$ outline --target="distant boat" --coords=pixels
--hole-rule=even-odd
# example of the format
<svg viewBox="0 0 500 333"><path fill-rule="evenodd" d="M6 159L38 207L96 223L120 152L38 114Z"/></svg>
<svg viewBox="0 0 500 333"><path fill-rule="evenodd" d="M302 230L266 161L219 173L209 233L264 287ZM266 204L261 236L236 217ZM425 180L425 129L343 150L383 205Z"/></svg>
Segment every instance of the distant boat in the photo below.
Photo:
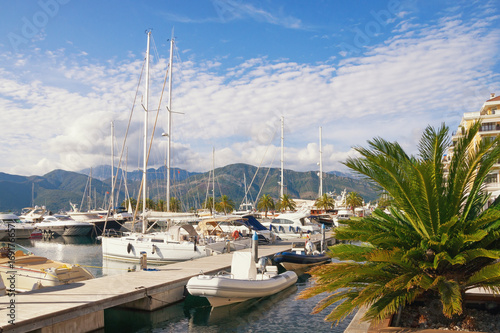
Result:
<svg viewBox="0 0 500 333"><path fill-rule="evenodd" d="M45 206L39 207L40 206L37 206L33 207L27 207L23 208L20 215L19 214L19 219L24 222L33 223L39 222L43 220L45 215L47 214L47 210Z"/></svg>
<svg viewBox="0 0 500 333"><path fill-rule="evenodd" d="M303 212L292 212L288 213L284 213L280 214L273 219L266 219L261 221L262 225L274 232L282 239L289 239L301 237L305 234L312 234L319 233L321 229L318 223L314 222L310 219L310 215Z"/></svg>
<svg viewBox="0 0 500 333"><path fill-rule="evenodd" d="M344 226L343 225L342 221L348 220L352 218L354 215L350 210L344 209L338 210L338 214L333 217L333 222L336 227Z"/></svg>
<svg viewBox="0 0 500 333"><path fill-rule="evenodd" d="M185 287L191 295L196 296L206 297L213 307L218 307L226 305L246 301L255 298L270 296L279 292L295 284L298 278L297 274L293 271L289 271L279 274L276 266L261 267L261 272L258 272L255 262L250 252L234 252L232 260L231 273L212 275L199 275L190 279Z"/></svg>
<svg viewBox="0 0 500 333"><path fill-rule="evenodd" d="M52 236L85 236L89 234L94 227L92 223L81 221L76 221L68 216L55 214L55 215L46 216L42 221L35 224L35 227L41 229L44 234L48 234Z"/></svg>
<svg viewBox="0 0 500 333"><path fill-rule="evenodd" d="M12 236L13 234L15 239L30 239L31 235L36 229L33 224L21 221L17 215L13 214L0 214L0 225L7 228L9 232L13 231Z"/></svg>
<svg viewBox="0 0 500 333"><path fill-rule="evenodd" d="M17 244L9 242L0 242L0 276L4 282L14 275L16 292L30 291L47 287L77 282L85 280L92 279L93 275L87 270L81 266L68 264L51 260L45 257L35 255L25 248Z"/></svg>
<svg viewBox="0 0 500 333"><path fill-rule="evenodd" d="M72 206L72 210L65 213L76 221L80 221L90 223L93 225L97 234L102 234L104 230L113 230L118 231L122 228L122 224L116 220L113 216L109 214L105 211L81 211L77 208L75 204L70 203Z"/></svg>

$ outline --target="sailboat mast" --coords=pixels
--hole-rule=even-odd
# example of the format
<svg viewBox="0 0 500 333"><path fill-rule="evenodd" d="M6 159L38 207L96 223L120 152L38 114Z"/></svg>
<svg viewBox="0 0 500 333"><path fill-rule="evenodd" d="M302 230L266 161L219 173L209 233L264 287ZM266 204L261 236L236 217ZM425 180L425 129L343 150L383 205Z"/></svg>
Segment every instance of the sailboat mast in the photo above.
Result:
<svg viewBox="0 0 500 333"><path fill-rule="evenodd" d="M211 217L215 217L215 149L213 146L213 159L212 176L213 176L212 183L213 183L212 190L212 204L213 208L212 212L213 216Z"/></svg>
<svg viewBox="0 0 500 333"><path fill-rule="evenodd" d="M171 158L171 148L172 126L171 121L172 117L171 113L172 107L172 81L173 59L173 51L174 39L172 35L170 46L169 70L169 90L168 113L168 138L167 161L167 188L166 197L167 211L170 211L170 180Z"/></svg>
<svg viewBox="0 0 500 333"><path fill-rule="evenodd" d="M111 186L111 208L113 211L115 206L114 199L115 186L114 179L114 124L112 120L111 125Z"/></svg>
<svg viewBox="0 0 500 333"><path fill-rule="evenodd" d="M284 116L281 116L281 172L280 191L280 199L283 197L284 193Z"/></svg>
<svg viewBox="0 0 500 333"><path fill-rule="evenodd" d="M144 108L145 112L144 125L144 142L143 173L143 190L142 194L143 200L143 219L142 232L145 233L147 229L146 209L147 189L147 143L148 121L148 108L149 86L149 63L150 45L150 41L151 31L148 31L147 36L146 66L145 93Z"/></svg>
<svg viewBox="0 0 500 333"><path fill-rule="evenodd" d="M320 166L319 175L319 196L320 198L323 194L323 178L322 159L322 127L319 127L319 168Z"/></svg>

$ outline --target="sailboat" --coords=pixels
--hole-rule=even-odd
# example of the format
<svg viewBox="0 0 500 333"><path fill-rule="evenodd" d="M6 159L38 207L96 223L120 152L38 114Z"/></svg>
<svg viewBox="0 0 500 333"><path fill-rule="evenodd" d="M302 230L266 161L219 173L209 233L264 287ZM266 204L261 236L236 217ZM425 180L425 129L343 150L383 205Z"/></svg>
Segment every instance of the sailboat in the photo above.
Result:
<svg viewBox="0 0 500 333"><path fill-rule="evenodd" d="M228 238L226 234L218 237L203 238L203 235L199 235L192 225L187 223L171 225L166 231L156 232L148 232L148 213L143 204L142 221L142 232L134 232L126 233L120 237L102 236L102 249L103 257L123 261L138 262L145 254L149 263L160 264L194 259L230 250L227 240L244 244L241 240L236 237ZM147 184L146 180L147 160L147 122L149 83L149 54L151 31L147 35L145 95L144 102L145 115L144 138L144 151L142 193L143 202L146 202ZM170 45L169 78L169 104L168 111L171 112L172 71L174 39L172 37ZM167 207L169 207L170 157L170 151L168 155L167 182ZM171 127L171 118L169 113L169 131ZM250 239L245 247L251 246ZM167 214L173 215L175 213L167 212ZM169 140L172 135L168 133Z"/></svg>

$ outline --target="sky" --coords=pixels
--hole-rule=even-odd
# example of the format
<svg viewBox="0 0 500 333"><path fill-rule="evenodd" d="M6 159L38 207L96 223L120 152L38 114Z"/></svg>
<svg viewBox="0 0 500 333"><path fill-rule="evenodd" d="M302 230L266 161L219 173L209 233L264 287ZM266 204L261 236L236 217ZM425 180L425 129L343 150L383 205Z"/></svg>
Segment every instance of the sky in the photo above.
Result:
<svg viewBox="0 0 500 333"><path fill-rule="evenodd" d="M499 93L500 3L496 1L338 0L264 0L258 1L228 0L196 1L186 0L144 1L122 0L97 1L61 0L15 1L1 0L0 25L0 172L22 175L43 175L55 169L74 171L110 163L113 149L115 168L119 163L130 171L141 169L143 155L145 74L141 75L146 52L147 30L152 32L150 63L150 90L148 108L148 138L157 122L148 165L156 168L165 164L168 140L162 133L168 133L168 89L162 90L170 54L170 39L174 39L171 102L171 166L198 173L234 163L245 163L262 167L280 167L281 118L284 124L284 167L297 171L319 171L320 155L324 171L349 171L342 163L350 156L356 156L353 146L367 147L367 141L376 137L398 142L411 154L416 154L419 139L425 127L444 123L455 131L464 112L476 112L493 92Z"/></svg>

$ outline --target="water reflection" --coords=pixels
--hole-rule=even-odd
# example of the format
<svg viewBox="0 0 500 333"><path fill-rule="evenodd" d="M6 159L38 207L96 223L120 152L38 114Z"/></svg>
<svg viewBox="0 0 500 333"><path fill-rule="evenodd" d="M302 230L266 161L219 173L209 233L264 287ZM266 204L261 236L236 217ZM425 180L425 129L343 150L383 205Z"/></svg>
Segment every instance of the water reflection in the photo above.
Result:
<svg viewBox="0 0 500 333"><path fill-rule="evenodd" d="M218 308L212 308L206 298L187 295L184 301L151 313L134 310L118 309L110 309L105 311L105 332L179 332L309 332L344 332L353 316L350 316L339 325L332 327L330 323L323 321L328 312L312 315L311 311L322 296L306 300L296 300L296 295L311 283L308 275L302 275L297 284L272 296L229 305Z"/></svg>

